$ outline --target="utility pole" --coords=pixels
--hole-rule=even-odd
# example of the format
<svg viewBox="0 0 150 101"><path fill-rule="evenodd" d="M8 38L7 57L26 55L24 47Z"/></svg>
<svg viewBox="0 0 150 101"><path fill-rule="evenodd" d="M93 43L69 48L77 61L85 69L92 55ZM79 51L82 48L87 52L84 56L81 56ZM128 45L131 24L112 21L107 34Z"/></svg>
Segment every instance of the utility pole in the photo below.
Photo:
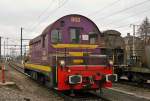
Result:
<svg viewBox="0 0 150 101"><path fill-rule="evenodd" d="M24 45L24 54L26 57L26 45Z"/></svg>
<svg viewBox="0 0 150 101"><path fill-rule="evenodd" d="M130 26L133 26L133 40L132 38L133 41L132 46L133 44L132 49L132 55L135 56L135 32L136 34L135 29L136 27L140 25L130 24Z"/></svg>
<svg viewBox="0 0 150 101"><path fill-rule="evenodd" d="M148 29L149 27L150 29L149 24L147 20L143 21L145 22L145 26L143 30L144 30L144 35L145 33L144 38L144 45L148 44L147 43L148 31L150 30ZM147 19L147 18L146 17L146 19Z"/></svg>
<svg viewBox="0 0 150 101"><path fill-rule="evenodd" d="M6 48L7 48L6 52L6 56L8 56L8 38L6 38L7 40L7 44L6 42L7 46Z"/></svg>
<svg viewBox="0 0 150 101"><path fill-rule="evenodd" d="M21 61L23 58L23 41L28 40L32 40L30 39L23 39L23 34L22 36L23 32L23 28L21 26L21 38L20 39L21 43L20 47L21 45L20 51Z"/></svg>
<svg viewBox="0 0 150 101"><path fill-rule="evenodd" d="M1 35L0 37L0 63L1 61Z"/></svg>
<svg viewBox="0 0 150 101"><path fill-rule="evenodd" d="M148 31L150 27L146 26L145 28L145 32L144 41L145 44L143 45L147 45L147 43Z"/></svg>
<svg viewBox="0 0 150 101"><path fill-rule="evenodd" d="M5 39L4 41L4 62L5 60Z"/></svg>
<svg viewBox="0 0 150 101"><path fill-rule="evenodd" d="M22 59L22 34L23 28L21 26L21 46L20 51L21 61Z"/></svg>

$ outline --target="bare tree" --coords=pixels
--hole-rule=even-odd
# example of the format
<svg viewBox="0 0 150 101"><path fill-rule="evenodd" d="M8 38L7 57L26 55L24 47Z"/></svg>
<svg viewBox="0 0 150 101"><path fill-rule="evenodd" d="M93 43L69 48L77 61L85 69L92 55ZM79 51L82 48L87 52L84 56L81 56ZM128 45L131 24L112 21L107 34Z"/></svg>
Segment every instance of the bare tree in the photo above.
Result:
<svg viewBox="0 0 150 101"><path fill-rule="evenodd" d="M150 23L148 18L146 17L141 24L138 30L138 31L137 35L144 40L149 36L150 36Z"/></svg>

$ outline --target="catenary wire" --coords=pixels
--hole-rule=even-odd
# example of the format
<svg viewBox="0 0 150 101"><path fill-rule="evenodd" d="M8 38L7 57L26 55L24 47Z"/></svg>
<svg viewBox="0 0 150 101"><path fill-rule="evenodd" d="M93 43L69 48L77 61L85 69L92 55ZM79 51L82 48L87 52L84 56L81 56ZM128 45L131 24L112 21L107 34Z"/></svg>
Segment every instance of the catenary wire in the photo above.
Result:
<svg viewBox="0 0 150 101"><path fill-rule="evenodd" d="M120 10L112 13L106 16L101 17L97 19L94 19L98 21L99 20L103 19L104 20L108 18L114 16L112 15L116 15L128 10L136 7L144 4L150 1L150 0L145 0L145 1L138 3L135 4Z"/></svg>
<svg viewBox="0 0 150 101"><path fill-rule="evenodd" d="M109 4L98 10L87 15L88 16L95 15L99 13L99 12L103 12L107 7L108 10L108 8L113 6L114 5L115 5L122 0L117 0L113 2L112 2Z"/></svg>
<svg viewBox="0 0 150 101"><path fill-rule="evenodd" d="M65 0L63 4L58 6L58 7L49 12L50 15L51 13L51 15L55 13L56 13L57 9L58 10L66 4L69 0ZM43 22L50 17L49 15L47 16L36 24L31 30L32 33L38 26L39 25Z"/></svg>

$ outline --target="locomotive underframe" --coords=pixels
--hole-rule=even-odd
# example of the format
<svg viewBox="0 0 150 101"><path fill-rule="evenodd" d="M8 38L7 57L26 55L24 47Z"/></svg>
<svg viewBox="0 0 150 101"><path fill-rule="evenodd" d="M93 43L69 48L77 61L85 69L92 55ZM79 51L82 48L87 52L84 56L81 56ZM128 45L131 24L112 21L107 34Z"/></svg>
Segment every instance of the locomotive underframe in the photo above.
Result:
<svg viewBox="0 0 150 101"><path fill-rule="evenodd" d="M51 67L49 67L51 71L48 72L44 71L38 70L32 67L25 67L25 72L32 77L32 78L37 80L47 85L52 88L54 88L61 91L73 89L71 90L79 90L83 89L94 90L100 89L104 87L107 88L112 86L112 81L116 80L116 75L113 75L112 72L112 67L108 65L74 65L70 66L64 65L66 66L61 66L59 63L58 65ZM75 78L75 81L71 81L70 77L74 77L77 76L81 78L80 82L76 82L78 79L79 78ZM77 83L71 83L71 82L75 82ZM29 65L24 65L27 66L31 66ZM32 66L36 66L38 65L34 65ZM56 63L58 63L57 61Z"/></svg>
<svg viewBox="0 0 150 101"><path fill-rule="evenodd" d="M83 89L90 89L88 90L95 89L99 89L105 87L111 87L112 85L111 81L106 81L106 75L108 74L112 74L112 69L107 67L95 66L78 66L68 67L64 67L64 70L61 66L59 67L58 68L58 75L57 80L58 78L57 84L58 90L67 90L74 89L78 90ZM71 84L69 81L69 76L75 76L73 75L77 76L75 75L80 75L82 80L80 81L82 82L78 82L74 84Z"/></svg>

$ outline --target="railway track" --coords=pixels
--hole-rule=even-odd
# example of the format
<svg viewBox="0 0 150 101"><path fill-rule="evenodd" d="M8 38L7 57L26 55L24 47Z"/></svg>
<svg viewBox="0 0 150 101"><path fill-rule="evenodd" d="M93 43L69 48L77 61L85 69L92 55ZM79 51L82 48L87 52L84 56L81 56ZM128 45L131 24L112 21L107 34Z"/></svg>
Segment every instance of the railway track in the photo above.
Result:
<svg viewBox="0 0 150 101"><path fill-rule="evenodd" d="M21 67L12 62L9 62L8 65L12 67L19 72L29 77L31 76L27 74L24 72L24 71L23 67Z"/></svg>
<svg viewBox="0 0 150 101"><path fill-rule="evenodd" d="M75 94L77 95L73 97L71 96L70 95L68 92L66 92L58 94L64 98L64 101L112 101L110 100L109 100L98 95L94 93L90 92L79 92Z"/></svg>
<svg viewBox="0 0 150 101"><path fill-rule="evenodd" d="M143 88L150 89L150 83L141 83L133 82L126 80L122 79L118 79L120 80L116 83L127 85L133 86L136 87L134 86L141 88Z"/></svg>
<svg viewBox="0 0 150 101"><path fill-rule="evenodd" d="M59 96L63 98L64 100L65 101L111 101L111 100L104 97L100 96L101 95L94 92L76 92L75 95L77 96L70 96L70 93L68 92L62 92L64 93L60 92L59 92L53 89L51 89L47 87L48 89L53 90L54 93ZM19 72L29 77L31 76L29 75L25 73L24 74L24 69L16 64L17 63L9 62L8 65L12 67ZM32 79L33 80L36 82L38 82L36 80ZM41 84L43 87L42 83Z"/></svg>

